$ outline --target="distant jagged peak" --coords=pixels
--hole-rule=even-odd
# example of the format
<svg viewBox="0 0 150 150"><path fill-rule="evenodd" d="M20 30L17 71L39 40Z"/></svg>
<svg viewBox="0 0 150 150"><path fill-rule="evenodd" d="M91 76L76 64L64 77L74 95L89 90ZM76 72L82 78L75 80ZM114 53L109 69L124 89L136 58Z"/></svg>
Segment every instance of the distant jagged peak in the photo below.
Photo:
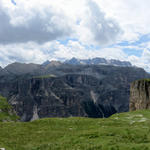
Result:
<svg viewBox="0 0 150 150"><path fill-rule="evenodd" d="M52 60L51 62L50 60L50 65L53 66L58 66L62 64L60 61Z"/></svg>
<svg viewBox="0 0 150 150"><path fill-rule="evenodd" d="M73 57L69 60L72 61L77 61L82 59L78 59L74 57Z"/></svg>
<svg viewBox="0 0 150 150"><path fill-rule="evenodd" d="M5 70L9 72L9 73L18 74L23 74L31 72L39 68L41 66L39 64L29 63L29 64L17 62L15 62L13 63L8 65L3 69Z"/></svg>
<svg viewBox="0 0 150 150"><path fill-rule="evenodd" d="M69 60L67 60L63 63L68 64L77 65L78 64L82 64L81 61L83 60L79 59L78 59L74 57Z"/></svg>
<svg viewBox="0 0 150 150"><path fill-rule="evenodd" d="M122 61L114 59L110 59L110 63L115 65L128 66L132 66L132 64L128 61Z"/></svg>
<svg viewBox="0 0 150 150"><path fill-rule="evenodd" d="M126 66L131 67L132 65L130 62L126 61L122 61L114 59L108 59L97 57L89 59L78 59L74 57L72 59L68 60L67 60L63 63L67 64L78 65L82 64L89 65L110 65L117 66L128 67Z"/></svg>
<svg viewBox="0 0 150 150"><path fill-rule="evenodd" d="M51 63L49 62L51 61L47 60L43 63L42 62L42 66L46 66L47 65Z"/></svg>
<svg viewBox="0 0 150 150"><path fill-rule="evenodd" d="M114 59L107 59L98 57L87 59L79 59L75 57L71 57L73 58L67 60L63 62L58 61L54 60L50 61L50 60L45 61L42 65L42 66L47 67L54 66L58 66L62 64L78 65L106 65L119 66L126 67L130 67L133 65L128 61L122 61Z"/></svg>
<svg viewBox="0 0 150 150"><path fill-rule="evenodd" d="M39 64L31 63L25 63L19 62L15 62L10 64L9 64L4 68L8 68L10 66L34 66Z"/></svg>
<svg viewBox="0 0 150 150"><path fill-rule="evenodd" d="M62 63L59 61L55 60L51 60L51 61L48 60L46 61L41 65L47 68L49 67L56 66L60 66Z"/></svg>

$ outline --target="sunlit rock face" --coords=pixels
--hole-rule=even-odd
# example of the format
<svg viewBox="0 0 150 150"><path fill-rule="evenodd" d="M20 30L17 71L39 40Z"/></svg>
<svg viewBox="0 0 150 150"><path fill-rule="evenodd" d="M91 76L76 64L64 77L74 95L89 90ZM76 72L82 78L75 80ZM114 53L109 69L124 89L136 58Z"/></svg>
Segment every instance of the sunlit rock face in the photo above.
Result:
<svg viewBox="0 0 150 150"><path fill-rule="evenodd" d="M146 109L150 109L150 79L145 79L141 80L138 80L134 82L131 84L130 95L130 111L139 110Z"/></svg>

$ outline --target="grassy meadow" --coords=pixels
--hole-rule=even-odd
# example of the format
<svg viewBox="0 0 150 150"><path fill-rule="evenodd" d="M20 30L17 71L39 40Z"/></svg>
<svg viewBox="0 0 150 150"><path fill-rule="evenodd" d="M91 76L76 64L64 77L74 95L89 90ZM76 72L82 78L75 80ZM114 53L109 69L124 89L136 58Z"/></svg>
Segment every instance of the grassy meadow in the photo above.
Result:
<svg viewBox="0 0 150 150"><path fill-rule="evenodd" d="M79 118L49 118L38 120L31 122L0 122L0 147L4 147L7 150L150 150L150 110L144 110L142 111L132 112L126 113L116 114L106 119L101 119Z"/></svg>

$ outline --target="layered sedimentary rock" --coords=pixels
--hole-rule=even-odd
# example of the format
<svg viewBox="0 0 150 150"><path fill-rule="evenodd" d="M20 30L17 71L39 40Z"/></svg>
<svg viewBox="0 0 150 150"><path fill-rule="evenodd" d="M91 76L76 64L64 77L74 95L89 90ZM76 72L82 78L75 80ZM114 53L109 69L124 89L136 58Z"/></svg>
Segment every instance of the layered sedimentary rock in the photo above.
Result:
<svg viewBox="0 0 150 150"><path fill-rule="evenodd" d="M135 81L131 84L130 93L130 111L145 109L150 109L150 79L142 79L144 80L139 80Z"/></svg>
<svg viewBox="0 0 150 150"><path fill-rule="evenodd" d="M0 94L7 97L8 101L13 107L17 113L21 118L22 121L29 121L34 120L39 118L52 117L66 117L77 116L98 118L99 117L108 117L113 114L117 112L125 112L129 110L129 91L130 83L137 79L146 78L150 77L150 75L142 69L134 67L121 67L101 65L70 65L66 64L37 66L36 64L28 66L19 64L20 67L17 68L18 64L12 64L10 68L4 69L4 73L0 75Z"/></svg>
<svg viewBox="0 0 150 150"><path fill-rule="evenodd" d="M39 118L52 117L69 117L74 116L91 117L96 118L101 117L107 117L117 112L116 111L115 107L110 103L108 98L104 99L103 103L99 102L102 100L101 96L103 95L107 96L111 93L103 94L101 91L101 83L96 78L88 76L82 75L66 75L62 77L38 77L30 79L21 80L14 82L9 94L9 102L14 108L20 117L21 116L22 121L27 121L34 120Z"/></svg>

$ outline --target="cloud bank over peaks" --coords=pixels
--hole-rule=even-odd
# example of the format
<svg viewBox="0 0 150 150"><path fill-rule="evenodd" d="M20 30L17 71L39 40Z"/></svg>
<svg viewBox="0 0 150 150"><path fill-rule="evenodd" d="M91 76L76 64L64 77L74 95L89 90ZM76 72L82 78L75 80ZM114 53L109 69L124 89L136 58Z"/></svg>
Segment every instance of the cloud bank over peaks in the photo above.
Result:
<svg viewBox="0 0 150 150"><path fill-rule="evenodd" d="M0 0L0 66L5 66L10 63L17 61L28 63L30 62L37 63L41 63L47 60L61 60L68 59L75 57L83 59L97 57L103 57L109 59L129 60L134 65L144 68L150 72L150 35L149 37L150 30L149 26L150 22L149 15L150 17L150 8L149 10L150 1L146 0L141 1L139 0L81 0L28 0Z"/></svg>
<svg viewBox="0 0 150 150"><path fill-rule="evenodd" d="M2 44L19 43L23 43L32 41L38 43L43 43L45 42L63 38L67 36L70 36L73 31L72 26L69 22L67 16L61 12L55 10L53 7L49 6L34 7L34 5L31 7L27 7L27 3L23 2L17 2L17 6L13 6L13 4L6 5L2 0L0 0L0 21L1 19L0 28L0 43ZM9 6L12 5L11 7Z"/></svg>
<svg viewBox="0 0 150 150"><path fill-rule="evenodd" d="M23 1L16 0L16 6L11 1L7 2L3 0L0 0L0 18L1 22L0 27L0 44L21 43L30 42L30 41L38 43L42 43L54 40L58 40L67 38L71 38L73 37L78 39L79 41L89 45L94 44L101 46L112 44L116 41L118 36L121 32L119 25L115 21L111 19L107 19L97 4L97 3L91 0L81 0L81 3L79 3L79 0L71 0L69 3L69 0L57 0L55 2L44 0L40 2L36 0L21 0ZM73 8L73 4L75 4L77 8ZM82 10L79 16L79 8ZM69 9L69 5L74 11Z"/></svg>

